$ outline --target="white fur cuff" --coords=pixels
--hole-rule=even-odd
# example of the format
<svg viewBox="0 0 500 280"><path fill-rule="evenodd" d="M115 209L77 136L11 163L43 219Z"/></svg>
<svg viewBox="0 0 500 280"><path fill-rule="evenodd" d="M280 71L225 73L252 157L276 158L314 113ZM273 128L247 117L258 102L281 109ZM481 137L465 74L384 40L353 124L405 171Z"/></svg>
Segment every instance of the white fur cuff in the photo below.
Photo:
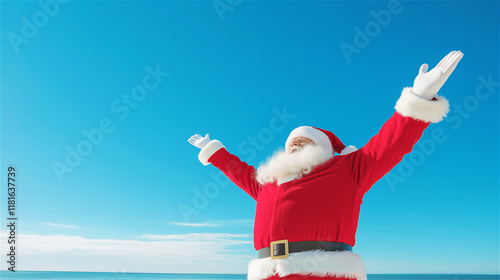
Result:
<svg viewBox="0 0 500 280"><path fill-rule="evenodd" d="M446 116L449 111L449 104L448 100L441 96L435 95L436 100L433 101L427 100L416 95L412 91L412 87L405 87L402 92L401 96L394 107L402 116L406 116L427 122L437 123L443 120Z"/></svg>
<svg viewBox="0 0 500 280"><path fill-rule="evenodd" d="M282 277L292 274L311 275L322 277L329 276L340 277L344 277L361 280L367 278L365 267L360 255L347 251L337 251L329 252L322 250L309 251L294 253L290 253L288 258L284 259L276 259L272 260L270 257L259 259L254 259L250 261L248 268L248 280L260 280L268 278L276 274Z"/></svg>
<svg viewBox="0 0 500 280"><path fill-rule="evenodd" d="M220 149L225 147L220 141L216 140L212 140L202 149L201 150L198 156L198 158L202 164L207 165L211 164L208 161L211 156Z"/></svg>

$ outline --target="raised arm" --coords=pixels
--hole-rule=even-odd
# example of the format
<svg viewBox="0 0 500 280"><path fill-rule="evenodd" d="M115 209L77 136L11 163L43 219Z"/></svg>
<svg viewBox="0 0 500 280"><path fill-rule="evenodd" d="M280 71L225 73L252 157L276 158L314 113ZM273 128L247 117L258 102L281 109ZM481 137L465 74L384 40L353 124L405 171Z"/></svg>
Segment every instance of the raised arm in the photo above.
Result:
<svg viewBox="0 0 500 280"><path fill-rule="evenodd" d="M222 171L229 179L253 198L256 200L260 189L260 184L256 181L254 176L255 172L255 168L243 162L237 157L227 152L223 144L217 140L210 140L208 133L205 137L195 133L188 141L191 144L201 149L201 150L198 156L199 160L205 165L209 165L211 163Z"/></svg>
<svg viewBox="0 0 500 280"><path fill-rule="evenodd" d="M345 159L348 163L355 181L359 185L363 192L367 192L374 184L402 160L403 156L411 151L414 145L420 138L423 132L430 124L442 121L449 111L449 102L443 97L436 94L464 55L459 51L453 51L440 61L435 68L427 72L428 65L424 64L420 67L420 71L414 82L414 87L405 87L395 106L396 112L382 127L378 133L362 148L351 154L347 155Z"/></svg>

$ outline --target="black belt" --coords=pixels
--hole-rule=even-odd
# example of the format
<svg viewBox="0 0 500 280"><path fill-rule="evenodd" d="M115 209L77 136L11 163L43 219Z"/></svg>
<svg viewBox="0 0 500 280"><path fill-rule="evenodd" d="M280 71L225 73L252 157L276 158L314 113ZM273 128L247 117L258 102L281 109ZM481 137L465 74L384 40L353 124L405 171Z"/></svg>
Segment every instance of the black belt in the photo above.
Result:
<svg viewBox="0 0 500 280"><path fill-rule="evenodd" d="M299 252L304 251L319 250L332 251L352 251L352 247L348 244L339 242L327 241L305 241L289 242L285 239L271 242L270 247L266 247L258 250L258 258L262 258L271 257L271 259L278 259L287 258L289 253ZM269 249L273 248L272 251Z"/></svg>

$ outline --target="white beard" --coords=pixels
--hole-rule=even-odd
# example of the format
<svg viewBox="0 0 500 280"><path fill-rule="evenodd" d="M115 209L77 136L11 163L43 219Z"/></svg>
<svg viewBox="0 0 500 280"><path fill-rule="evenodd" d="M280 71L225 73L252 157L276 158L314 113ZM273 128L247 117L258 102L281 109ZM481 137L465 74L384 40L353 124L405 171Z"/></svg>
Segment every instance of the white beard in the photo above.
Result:
<svg viewBox="0 0 500 280"><path fill-rule="evenodd" d="M282 148L278 150L270 157L265 162L260 165L256 172L256 180L262 184L275 182L281 178L290 177L299 178L306 174L308 174L315 166L325 162L333 156L330 152L330 155L327 150L318 145L306 145L302 149L298 148L295 152L289 154Z"/></svg>

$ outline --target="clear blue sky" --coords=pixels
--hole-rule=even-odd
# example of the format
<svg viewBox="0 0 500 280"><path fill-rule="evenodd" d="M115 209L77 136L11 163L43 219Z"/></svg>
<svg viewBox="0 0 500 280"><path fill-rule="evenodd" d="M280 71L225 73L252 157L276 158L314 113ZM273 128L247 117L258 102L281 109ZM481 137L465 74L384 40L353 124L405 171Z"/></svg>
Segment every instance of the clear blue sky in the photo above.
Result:
<svg viewBox="0 0 500 280"><path fill-rule="evenodd" d="M197 159L198 150L186 141L193 134L209 134L254 167L284 144L289 132L299 125L311 125L331 130L347 145L363 146L393 113L395 103L404 86L411 86L422 62L433 67L451 50L461 50L465 56L440 92L453 106L446 120L430 126L413 152L365 195L354 250L363 257L368 273L499 273L499 2L490 2L374 2L253 2L249 1L159 2L73 2L41 5L36 2L1 2L1 170L2 243L5 247L6 171L11 164L17 168L18 200L19 269L160 272L246 273L247 262L256 257L251 235L256 202L231 183L217 181L221 174L214 166L203 166ZM342 52L348 44L352 53ZM6 269L3 252L1 269ZM79 160L71 151L83 154ZM84 133L93 135L93 144Z"/></svg>

